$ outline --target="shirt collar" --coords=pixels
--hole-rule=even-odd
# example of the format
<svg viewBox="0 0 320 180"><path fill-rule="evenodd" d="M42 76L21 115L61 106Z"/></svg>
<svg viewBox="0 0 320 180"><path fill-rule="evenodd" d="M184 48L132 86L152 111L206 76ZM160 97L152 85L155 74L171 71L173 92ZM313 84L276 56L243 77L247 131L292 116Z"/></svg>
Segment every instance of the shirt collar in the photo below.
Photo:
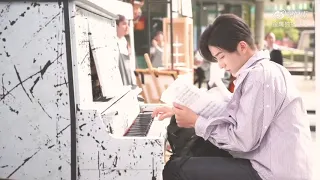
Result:
<svg viewBox="0 0 320 180"><path fill-rule="evenodd" d="M280 49L279 45L275 44L273 44L272 47L267 47L267 49L271 52L273 50L279 50Z"/></svg>
<svg viewBox="0 0 320 180"><path fill-rule="evenodd" d="M247 69L253 65L257 62L263 59L270 59L270 57L269 52L265 51L261 50L263 51L258 51L250 58L249 59L238 71L235 75L237 77L241 74Z"/></svg>

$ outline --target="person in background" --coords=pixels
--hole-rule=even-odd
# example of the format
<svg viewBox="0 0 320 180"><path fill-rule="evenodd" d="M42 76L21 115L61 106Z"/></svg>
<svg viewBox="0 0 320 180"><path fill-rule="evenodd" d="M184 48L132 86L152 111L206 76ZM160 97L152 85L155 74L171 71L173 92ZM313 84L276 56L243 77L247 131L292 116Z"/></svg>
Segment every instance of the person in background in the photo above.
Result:
<svg viewBox="0 0 320 180"><path fill-rule="evenodd" d="M267 44L266 43L266 48L270 53L270 60L277 63L281 65L283 65L283 56L281 51L278 45L276 43L275 45L276 37L275 39L275 34L271 32L270 32L266 35L265 39Z"/></svg>
<svg viewBox="0 0 320 180"><path fill-rule="evenodd" d="M197 52L196 50L194 58L195 68L196 66L195 73L195 77L194 84L198 84L198 88L202 88L201 87L204 81L205 82L209 82L210 78L210 69L211 63L203 58L200 54L198 50ZM210 89L210 87L208 83L207 84L207 89Z"/></svg>
<svg viewBox="0 0 320 180"><path fill-rule="evenodd" d="M152 41L152 48L151 46L150 51L151 57L150 57L153 67L158 68L156 67L161 67L163 66L162 61L163 56L164 40L163 33L162 31L158 31L154 37Z"/></svg>
<svg viewBox="0 0 320 180"><path fill-rule="evenodd" d="M118 39L117 43L119 52L119 68L122 79L123 85L133 85L132 74L130 59L130 51L127 39L126 40L126 35L128 35L129 31L129 24L127 19L122 15L118 15L119 18L116 20L117 30L117 35Z"/></svg>
<svg viewBox="0 0 320 180"><path fill-rule="evenodd" d="M140 9L142 8L144 4L144 0L130 0L130 2L133 6L133 19L134 23L138 21L142 14L142 10Z"/></svg>

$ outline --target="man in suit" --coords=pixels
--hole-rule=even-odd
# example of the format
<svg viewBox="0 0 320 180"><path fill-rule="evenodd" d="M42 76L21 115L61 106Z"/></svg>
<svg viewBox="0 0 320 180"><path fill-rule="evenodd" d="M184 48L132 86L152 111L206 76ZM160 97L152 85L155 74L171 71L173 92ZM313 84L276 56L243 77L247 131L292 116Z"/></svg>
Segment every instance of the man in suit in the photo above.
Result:
<svg viewBox="0 0 320 180"><path fill-rule="evenodd" d="M204 81L205 82L207 83L207 89L209 89L210 88L208 84L208 82L210 78L210 69L211 63L203 58L200 54L198 50L195 53L194 60L195 58L195 64L197 68L195 70L196 77L194 83L194 84L198 84L198 88L202 88L201 87Z"/></svg>
<svg viewBox="0 0 320 180"><path fill-rule="evenodd" d="M266 39L267 45L266 43L266 48L270 53L270 60L277 63L281 65L283 65L283 58L281 50L280 50L278 45L276 44L275 43L276 37L275 39L275 34L271 32L269 32L266 36L265 41Z"/></svg>

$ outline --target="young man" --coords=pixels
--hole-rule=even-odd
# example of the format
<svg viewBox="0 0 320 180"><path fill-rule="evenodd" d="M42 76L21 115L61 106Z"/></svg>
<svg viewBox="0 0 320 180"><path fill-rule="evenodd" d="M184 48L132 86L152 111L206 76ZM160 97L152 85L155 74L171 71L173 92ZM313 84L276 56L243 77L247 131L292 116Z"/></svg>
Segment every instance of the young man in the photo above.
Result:
<svg viewBox="0 0 320 180"><path fill-rule="evenodd" d="M289 72L281 66L270 61L269 54L264 51L257 51L249 28L239 17L229 14L220 16L205 30L200 39L200 50L205 59L212 60L216 58L220 66L231 73L235 78L235 91L228 105L224 115L213 114L207 119L196 114L187 107L174 103L174 108L160 107L154 111L153 116L159 115L159 120L174 115L179 127L194 128L197 135L210 142L219 148L228 151L232 156L231 158L219 157L200 157L178 158L168 162L165 167L163 173L164 180L290 180L310 180L312 176L311 136L305 110L300 96Z"/></svg>

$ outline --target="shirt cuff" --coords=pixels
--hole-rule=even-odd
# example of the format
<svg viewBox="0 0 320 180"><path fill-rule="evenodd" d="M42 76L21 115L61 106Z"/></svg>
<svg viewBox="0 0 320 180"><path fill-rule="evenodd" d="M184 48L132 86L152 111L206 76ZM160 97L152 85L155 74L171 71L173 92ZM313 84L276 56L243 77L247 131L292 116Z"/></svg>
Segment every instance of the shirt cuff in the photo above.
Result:
<svg viewBox="0 0 320 180"><path fill-rule="evenodd" d="M209 120L201 116L198 116L198 117L195 124L195 133L196 135L201 137L205 140L207 140L208 139L210 134L206 132L208 126Z"/></svg>

